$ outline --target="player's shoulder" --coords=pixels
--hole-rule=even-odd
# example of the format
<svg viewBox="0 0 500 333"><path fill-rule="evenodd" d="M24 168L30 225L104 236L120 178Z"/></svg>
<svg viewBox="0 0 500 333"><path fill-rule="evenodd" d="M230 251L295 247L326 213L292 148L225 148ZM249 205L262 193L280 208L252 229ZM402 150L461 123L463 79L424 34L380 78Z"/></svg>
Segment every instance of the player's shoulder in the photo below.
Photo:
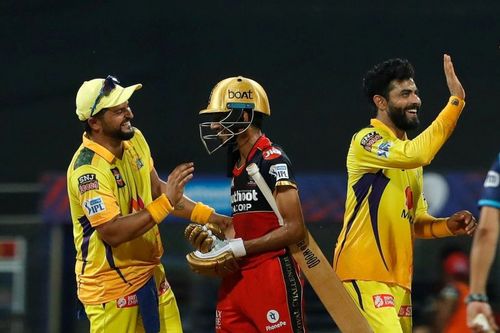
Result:
<svg viewBox="0 0 500 333"><path fill-rule="evenodd" d="M361 129L353 135L352 140L352 144L355 144L356 147L364 148L365 150L370 151L372 146L379 141L383 139L389 135L384 129L377 128L372 126L368 126Z"/></svg>

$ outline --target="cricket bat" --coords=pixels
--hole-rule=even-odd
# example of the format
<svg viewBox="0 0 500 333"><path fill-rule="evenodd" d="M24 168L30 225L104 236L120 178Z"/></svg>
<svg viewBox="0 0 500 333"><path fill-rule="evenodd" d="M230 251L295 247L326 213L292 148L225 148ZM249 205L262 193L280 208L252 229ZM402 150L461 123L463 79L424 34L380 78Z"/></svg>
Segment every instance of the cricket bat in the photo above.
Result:
<svg viewBox="0 0 500 333"><path fill-rule="evenodd" d="M295 244L289 246L290 251L304 273L307 279L330 315L342 333L372 333L373 331L346 290L309 231L308 230L305 239ZM283 220L279 211L275 200L267 184L260 173L257 165L253 163L246 167L248 173L263 194L277 216L280 225L283 225Z"/></svg>

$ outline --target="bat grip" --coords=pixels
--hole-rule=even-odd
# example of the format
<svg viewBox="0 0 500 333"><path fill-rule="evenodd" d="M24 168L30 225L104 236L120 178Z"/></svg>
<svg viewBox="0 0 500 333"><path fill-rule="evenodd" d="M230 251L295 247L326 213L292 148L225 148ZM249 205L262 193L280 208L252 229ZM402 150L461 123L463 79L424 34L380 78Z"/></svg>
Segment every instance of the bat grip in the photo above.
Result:
<svg viewBox="0 0 500 333"><path fill-rule="evenodd" d="M279 225L282 226L283 224L283 219L278 209L274 196L273 196L269 187L263 178L259 171L258 167L255 163L251 163L246 169L249 176L253 179L260 190L276 215L278 219Z"/></svg>

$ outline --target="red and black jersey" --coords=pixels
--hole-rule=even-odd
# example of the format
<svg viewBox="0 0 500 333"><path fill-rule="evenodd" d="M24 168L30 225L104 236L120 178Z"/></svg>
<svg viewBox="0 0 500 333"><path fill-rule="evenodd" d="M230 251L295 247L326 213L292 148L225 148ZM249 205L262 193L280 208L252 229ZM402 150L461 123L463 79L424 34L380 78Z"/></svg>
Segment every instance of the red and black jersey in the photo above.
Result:
<svg viewBox="0 0 500 333"><path fill-rule="evenodd" d="M262 135L256 142L250 152L245 163L239 167L235 166L233 170L233 177L231 187L231 201L233 221L235 232L235 237L245 240L254 239L262 236L279 227L278 219L271 207L255 183L247 173L246 168L249 164L254 163L258 166L261 174L272 192L279 186L292 186L296 188L295 178L291 166L291 162L281 148L273 144L266 136ZM254 266L263 260L283 254L285 249L274 251L245 257L242 264L242 268L248 268Z"/></svg>

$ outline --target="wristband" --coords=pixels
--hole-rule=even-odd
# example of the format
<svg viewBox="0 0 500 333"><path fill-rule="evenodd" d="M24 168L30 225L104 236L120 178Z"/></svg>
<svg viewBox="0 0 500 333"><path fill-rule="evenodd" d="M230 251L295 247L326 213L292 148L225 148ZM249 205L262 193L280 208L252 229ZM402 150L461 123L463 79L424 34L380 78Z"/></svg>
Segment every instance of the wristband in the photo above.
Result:
<svg viewBox="0 0 500 333"><path fill-rule="evenodd" d="M433 238L440 238L450 236L454 236L453 232L449 229L447 223L447 219L437 219L430 224L430 232Z"/></svg>
<svg viewBox="0 0 500 333"><path fill-rule="evenodd" d="M240 238L236 238L238 239L233 239L229 240L229 245L233 253L236 258L245 256L246 254L246 250L244 246L243 240Z"/></svg>
<svg viewBox="0 0 500 333"><path fill-rule="evenodd" d="M169 200L163 192L162 195L157 198L152 202L145 207L148 211L152 217L154 221L158 224L163 221L170 212L174 210Z"/></svg>
<svg viewBox="0 0 500 333"><path fill-rule="evenodd" d="M488 303L489 300L488 299L487 295L483 294L475 293L471 293L473 294L469 294L464 300L465 303L467 304L471 302L477 302Z"/></svg>
<svg viewBox="0 0 500 333"><path fill-rule="evenodd" d="M190 220L195 223L204 224L208 222L210 215L214 212L214 208L211 207L202 203L203 202L197 202L191 213Z"/></svg>

